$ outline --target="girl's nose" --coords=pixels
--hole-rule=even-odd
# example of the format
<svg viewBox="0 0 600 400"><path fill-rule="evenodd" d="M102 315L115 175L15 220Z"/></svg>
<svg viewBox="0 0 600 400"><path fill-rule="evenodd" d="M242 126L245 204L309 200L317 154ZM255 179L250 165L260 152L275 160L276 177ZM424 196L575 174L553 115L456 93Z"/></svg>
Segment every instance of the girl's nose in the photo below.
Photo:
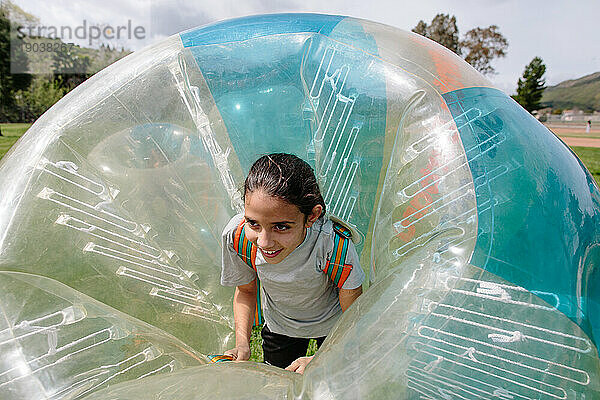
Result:
<svg viewBox="0 0 600 400"><path fill-rule="evenodd" d="M273 242L270 232L269 233L267 229L262 229L260 233L258 235L257 241L257 245L261 248L267 249L271 247Z"/></svg>

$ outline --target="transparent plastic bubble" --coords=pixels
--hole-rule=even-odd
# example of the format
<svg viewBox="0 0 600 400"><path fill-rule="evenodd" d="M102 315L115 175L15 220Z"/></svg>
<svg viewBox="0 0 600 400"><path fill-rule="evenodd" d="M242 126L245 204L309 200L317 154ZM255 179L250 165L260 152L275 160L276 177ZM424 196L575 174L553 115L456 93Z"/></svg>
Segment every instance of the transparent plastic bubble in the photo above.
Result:
<svg viewBox="0 0 600 400"><path fill-rule="evenodd" d="M2 351L0 359L0 398L73 398L82 397L110 384L114 384L208 363L206 358L165 332L144 323L94 300L60 283L44 277L15 272L0 272L0 297L2 316L0 326L0 347Z"/></svg>
<svg viewBox="0 0 600 400"><path fill-rule="evenodd" d="M456 55L423 37L373 22L337 16L296 14L247 17L187 31L129 56L93 76L45 113L2 161L0 177L0 303L5 323L0 328L0 396L8 398L181 398L186 397L235 399L458 398L580 399L600 396L597 338L599 333L600 198L598 188L579 160L557 137ZM273 152L292 152L313 165L330 214L352 226L363 239L356 247L368 277L363 295L344 314L302 376L256 363L207 364L205 355L221 353L234 345L232 289L220 286L221 229L242 206L239 189L251 164L261 155ZM94 332L101 332L90 349L83 346Z"/></svg>

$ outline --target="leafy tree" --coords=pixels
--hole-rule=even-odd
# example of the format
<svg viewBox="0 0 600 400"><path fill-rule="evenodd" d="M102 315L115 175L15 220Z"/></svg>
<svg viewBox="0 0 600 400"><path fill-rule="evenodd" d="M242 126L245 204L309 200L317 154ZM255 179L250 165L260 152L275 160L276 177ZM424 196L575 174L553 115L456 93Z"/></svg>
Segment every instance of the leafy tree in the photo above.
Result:
<svg viewBox="0 0 600 400"><path fill-rule="evenodd" d="M508 46L508 42L499 31L499 29L496 25L492 25L486 28L475 28L468 31L462 40L459 40L459 31L457 27L455 16L451 16L447 14L437 14L433 19L430 25L421 20L412 30L414 32L431 39L444 46L459 55L465 54L465 60L483 74L493 74L495 71L490 62L495 58L504 57Z"/></svg>
<svg viewBox="0 0 600 400"><path fill-rule="evenodd" d="M11 74L11 62L18 71L26 71L28 67L28 60L25 54L20 47L16 45L11 47L11 40L17 42L16 31L11 26L11 22L9 18L9 12L12 6L11 2L3 3L0 4L0 121L9 121L16 118L17 112L14 94L18 90L24 90L31 84L31 75L23 73L15 74Z"/></svg>
<svg viewBox="0 0 600 400"><path fill-rule="evenodd" d="M19 112L19 116L21 121L31 122L39 118L42 114L59 100L66 94L67 90L61 87L58 81L54 80L52 75L47 76L36 76L27 90L20 90L15 93L15 99Z"/></svg>
<svg viewBox="0 0 600 400"><path fill-rule="evenodd" d="M14 99L12 89L13 84L10 72L10 22L8 18L7 12L3 6L0 6L0 120L6 121L10 115L14 104Z"/></svg>
<svg viewBox="0 0 600 400"><path fill-rule="evenodd" d="M540 57L535 57L525 68L522 78L518 79L517 93L514 97L516 101L528 111L531 112L541 108L540 103L545 87L546 89L544 75L546 71L546 67Z"/></svg>
<svg viewBox="0 0 600 400"><path fill-rule="evenodd" d="M412 29L412 32L416 33L423 36L428 37L427 26L427 24L422 20L420 20L416 26Z"/></svg>
<svg viewBox="0 0 600 400"><path fill-rule="evenodd" d="M483 74L493 74L495 71L491 64L492 59L505 56L508 45L508 42L499 31L499 29L496 25L492 25L486 28L474 28L468 31L465 36L460 45L464 53L466 53L465 60Z"/></svg>
<svg viewBox="0 0 600 400"><path fill-rule="evenodd" d="M90 67L91 62L89 57L87 56L80 55L78 51L80 47L76 46L71 50L66 48L67 47L60 46L58 50L53 53L53 68L56 80L59 82L60 87L70 90L86 80L89 76L87 73Z"/></svg>
<svg viewBox="0 0 600 400"><path fill-rule="evenodd" d="M424 21L420 20L416 27L412 29L412 31L426 37L439 43L457 54L461 55L459 37L459 31L456 22L455 16L451 16L448 14L437 14L433 19L430 25L427 25Z"/></svg>

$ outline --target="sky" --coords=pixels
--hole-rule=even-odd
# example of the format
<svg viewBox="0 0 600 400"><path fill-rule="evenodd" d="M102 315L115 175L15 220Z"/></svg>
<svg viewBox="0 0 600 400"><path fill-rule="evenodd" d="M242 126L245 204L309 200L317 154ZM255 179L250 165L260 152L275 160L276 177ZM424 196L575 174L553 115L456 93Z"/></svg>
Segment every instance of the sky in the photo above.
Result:
<svg viewBox="0 0 600 400"><path fill-rule="evenodd" d="M452 1L434 0L403 1L399 0L232 0L105 0L101 2L90 0L12 0L14 4L39 18L40 24L47 25L76 27L82 25L83 19L91 23L117 25L131 20L134 26L143 26L146 34L143 40L123 41L124 45L135 50L181 31L228 18L265 13L292 12L312 12L343 15L372 20L409 31L421 20L429 23L436 14L443 13L456 16L458 28L461 35L473 28L497 25L509 43L506 57L492 62L497 74L487 76L497 87L509 94L515 93L517 81L527 64L536 56L541 57L547 67L546 78L548 86L600 71L600 42L596 28L600 9L600 0L559 1L555 0L456 0Z"/></svg>

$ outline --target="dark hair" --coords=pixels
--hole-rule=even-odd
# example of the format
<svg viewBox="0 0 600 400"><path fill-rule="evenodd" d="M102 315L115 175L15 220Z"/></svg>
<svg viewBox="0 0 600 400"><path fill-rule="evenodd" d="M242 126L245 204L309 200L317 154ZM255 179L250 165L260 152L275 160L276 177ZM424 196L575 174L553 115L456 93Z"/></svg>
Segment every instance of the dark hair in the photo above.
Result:
<svg viewBox="0 0 600 400"><path fill-rule="evenodd" d="M301 212L306 216L310 215L315 205L320 204L323 208L322 217L325 213L325 204L318 185L313 169L308 163L294 155L283 153L275 153L260 157L251 167L245 182L242 197L245 201L246 194L261 189L267 194L281 199L298 207Z"/></svg>

